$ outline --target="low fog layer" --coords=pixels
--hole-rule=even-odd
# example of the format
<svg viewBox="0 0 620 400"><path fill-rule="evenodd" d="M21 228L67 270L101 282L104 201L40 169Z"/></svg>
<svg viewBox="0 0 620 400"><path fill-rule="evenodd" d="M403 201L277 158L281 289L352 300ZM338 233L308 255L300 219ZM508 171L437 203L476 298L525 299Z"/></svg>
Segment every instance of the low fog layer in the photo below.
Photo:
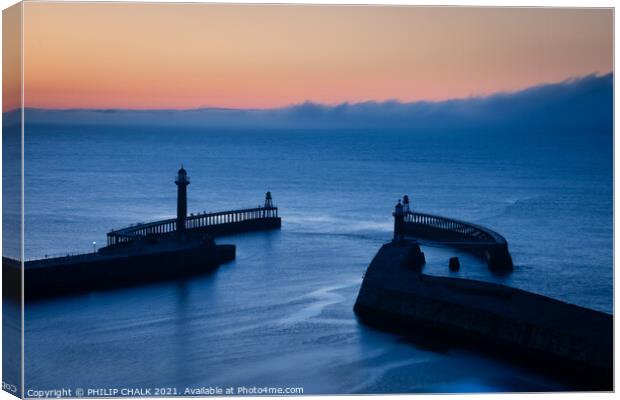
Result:
<svg viewBox="0 0 620 400"><path fill-rule="evenodd" d="M310 102L286 107L265 110L208 108L191 110L124 110L120 109L100 110L59 110L25 109L25 124L120 125L198 126L218 128L297 129L333 129L337 128L356 129L408 129L427 132L437 131L506 130L554 131L567 133L581 131L610 133L613 128L613 74L601 76L592 75L563 82L532 87L521 91L437 102L417 102L405 103L397 101L351 103L329 106ZM4 114L5 123L16 120L18 111Z"/></svg>

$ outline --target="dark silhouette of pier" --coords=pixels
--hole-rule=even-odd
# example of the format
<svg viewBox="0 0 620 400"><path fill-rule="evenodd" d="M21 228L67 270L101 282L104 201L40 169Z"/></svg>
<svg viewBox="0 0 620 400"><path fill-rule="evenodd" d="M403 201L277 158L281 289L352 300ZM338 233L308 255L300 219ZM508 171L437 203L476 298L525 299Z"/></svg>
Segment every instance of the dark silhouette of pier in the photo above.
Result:
<svg viewBox="0 0 620 400"><path fill-rule="evenodd" d="M191 236L195 234L205 234L214 237L257 230L280 228L281 220L278 215L278 208L271 206L217 212L193 214L184 219L185 224L182 230L186 235ZM149 223L141 224L109 232L107 236L107 244L111 246L142 239L162 239L169 236L177 235L179 231L177 229L178 219L167 219ZM270 197L269 191L266 196Z"/></svg>
<svg viewBox="0 0 620 400"><path fill-rule="evenodd" d="M570 304L541 295L494 283L452 277L432 276L422 273L424 259L417 241L397 238L381 247L366 270L355 304L354 309L361 322L386 330L393 331L413 339L427 337L440 341L449 346L464 346L485 352L495 357L509 359L544 371L584 390L613 390L613 315Z"/></svg>
<svg viewBox="0 0 620 400"><path fill-rule="evenodd" d="M112 231L107 234L107 245L94 252L58 257L37 259L22 262L3 257L3 273L18 283L21 279L21 269L23 264L25 296L30 299L50 295L60 295L76 291L86 291L99 288L116 287L153 281L177 278L205 272L235 258L236 248L233 244L221 245L215 243L214 237L254 231L278 229L282 226L270 192L266 192L264 205L254 208L187 215L187 187L191 180L182 166L174 180L177 187L177 217L169 219L136 225ZM18 287L10 289L19 298Z"/></svg>
<svg viewBox="0 0 620 400"><path fill-rule="evenodd" d="M274 206L271 192L266 192L264 205L260 207L208 213L200 213L187 215L187 187L190 183L190 178L182 166L174 180L177 187L177 217L143 224L139 224L117 230L113 230L107 234L107 247L100 250L106 251L113 248L127 247L130 243L169 240L176 237L181 240L196 237L214 237L260 230L277 229L281 227L281 220L278 215L278 208Z"/></svg>
<svg viewBox="0 0 620 400"><path fill-rule="evenodd" d="M513 270L512 258L508 250L508 243L502 235L488 228L475 224L445 217L411 211L408 195L404 197L401 205L400 199L394 210L395 224L395 234L401 238L407 236L447 246L452 246L463 249L484 259L488 264L489 268L496 270Z"/></svg>
<svg viewBox="0 0 620 400"><path fill-rule="evenodd" d="M486 258L491 268L512 269L512 261L506 241L501 235L485 227L439 216L412 212L407 195L394 208L394 239L380 248L367 269L353 309L362 322L415 338L424 335L452 344L472 346L496 356L509 358L551 373L576 385L582 390L613 390L613 315L570 304L537 294L499 284L460 278L432 276L423 273L425 258L417 238L423 238L437 243L464 248ZM457 260L451 259L451 269L458 269Z"/></svg>

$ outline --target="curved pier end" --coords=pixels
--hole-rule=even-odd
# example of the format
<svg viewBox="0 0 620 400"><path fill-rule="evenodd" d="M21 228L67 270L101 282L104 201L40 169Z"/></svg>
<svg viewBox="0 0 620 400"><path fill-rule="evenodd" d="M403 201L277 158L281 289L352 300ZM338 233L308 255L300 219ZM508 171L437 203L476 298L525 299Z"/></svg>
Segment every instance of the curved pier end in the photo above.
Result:
<svg viewBox="0 0 620 400"><path fill-rule="evenodd" d="M493 246L489 248L489 255L487 261L489 269L496 271L511 271L514 269L513 262L511 255L508 249L508 245L505 239L503 243L498 243Z"/></svg>
<svg viewBox="0 0 620 400"><path fill-rule="evenodd" d="M489 269L496 271L512 271L514 267L512 258L508 249L508 243L502 235L488 228L475 224L445 217L409 211L405 213L403 227L404 236L431 241L435 243L459 248L481 257L487 262Z"/></svg>
<svg viewBox="0 0 620 400"><path fill-rule="evenodd" d="M568 379L580 389L602 391L613 390L613 316L507 286L472 280L423 275L418 268L411 268L407 261L418 245L414 242L396 241L382 246L367 269L354 308L361 321L382 329L391 330L410 336L427 335L453 343L465 343L489 352L495 356L508 357L552 373L562 379Z"/></svg>

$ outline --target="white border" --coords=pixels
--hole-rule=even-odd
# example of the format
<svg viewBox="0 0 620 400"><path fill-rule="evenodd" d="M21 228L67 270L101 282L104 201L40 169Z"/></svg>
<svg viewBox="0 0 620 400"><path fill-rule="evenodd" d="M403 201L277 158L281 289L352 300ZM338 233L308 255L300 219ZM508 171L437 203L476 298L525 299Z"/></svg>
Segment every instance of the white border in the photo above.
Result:
<svg viewBox="0 0 620 400"><path fill-rule="evenodd" d="M254 4L275 3L304 4L364 4L387 5L417 5L440 6L527 7L592 7L615 8L614 2L607 0L591 0L587 1L567 0L553 0L523 1L505 0L501 2L489 0L453 0L449 1L433 0L418 1L408 0L383 0L361 1L343 0L335 1L325 0L303 1L298 0L278 1L244 0L245 1L219 0L204 3L250 3ZM493 400L497 399L520 398L524 396L528 398L582 400L585 396L589 399L604 399L614 397L612 393L553 393L549 394L487 394L465 395L450 395L450 398L473 398L482 397ZM22 236L22 261L24 258L24 218L23 214L24 206L24 141L23 122L24 115L22 112L22 200L22 224L21 228ZM618 309L618 298L615 293L616 283L616 260L615 256L616 242L616 237L615 233L620 224L614 219L614 311ZM616 196L616 180L620 173L620 168L615 161L615 155L619 147L614 135L614 200ZM356 399L360 396L309 396L303 395L302 399L323 399L330 397L341 399ZM132 0L132 2L186 3L189 1L163 0ZM22 50L21 54L22 82L22 109L24 106L24 55ZM415 399L445 399L447 395L415 395ZM383 399L400 399L408 398L413 395L380 395L375 397ZM619 109L616 95L616 86L614 77L614 132L615 134L615 117ZM22 344L24 339L23 274L22 268ZM13 0L0 0L2 10L18 2ZM614 28L614 73L615 73L617 37L617 33ZM0 400L16 398L3 391L0 391ZM23 24L24 10L22 5L22 25L21 40L23 50ZM275 399L275 397L247 397L244 399ZM24 387L24 367L22 363L22 391ZM617 383L619 374L616 367L614 375ZM618 211L616 202L614 201L614 217ZM614 328L617 333L617 321L614 317ZM24 356L24 346L22 345L22 361ZM614 346L614 356L619 354ZM0 249L2 236L0 231ZM2 367L0 362L0 373Z"/></svg>

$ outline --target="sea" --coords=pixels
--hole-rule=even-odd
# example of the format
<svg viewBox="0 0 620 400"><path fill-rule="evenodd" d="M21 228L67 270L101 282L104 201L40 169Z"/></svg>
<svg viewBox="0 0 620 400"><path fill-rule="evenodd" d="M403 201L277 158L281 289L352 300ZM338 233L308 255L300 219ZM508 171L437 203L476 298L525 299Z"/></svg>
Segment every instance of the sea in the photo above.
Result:
<svg viewBox="0 0 620 400"><path fill-rule="evenodd" d="M243 390L283 390L287 393L324 394L519 392L569 390L574 386L542 371L529 369L481 350L401 336L366 326L359 322L352 310L366 268L382 244L392 238L394 204L408 194L414 210L468 221L486 226L506 236L515 266L512 274L491 274L485 263L466 253L428 243L421 245L427 260L424 273L482 280L516 287L608 313L613 313L613 138L611 133L591 132L417 132L413 130L309 130L225 129L196 127L31 125L25 127L25 259L89 251L105 245L107 231L128 225L173 217L176 212L175 172L182 166L189 172L188 207L192 213L250 207L262 204L269 190L282 218L282 230L221 237L216 242L236 244L238 258L213 272L187 279L26 303L24 318L25 387L30 390L81 389L87 395L102 389L164 389L166 394L185 395L219 389L247 395ZM462 267L457 273L448 270L448 258L457 255Z"/></svg>

